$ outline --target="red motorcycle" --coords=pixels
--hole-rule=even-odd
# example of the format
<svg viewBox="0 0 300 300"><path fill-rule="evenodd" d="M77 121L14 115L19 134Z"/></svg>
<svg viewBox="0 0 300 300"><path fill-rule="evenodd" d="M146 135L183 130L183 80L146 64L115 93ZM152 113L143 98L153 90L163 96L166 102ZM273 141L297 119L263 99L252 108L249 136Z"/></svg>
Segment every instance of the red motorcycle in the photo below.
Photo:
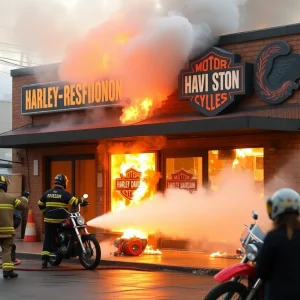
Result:
<svg viewBox="0 0 300 300"><path fill-rule="evenodd" d="M240 240L244 251L241 248L237 249L237 254L244 255L240 263L227 267L214 276L214 280L221 283L211 290L203 300L211 300L222 299L229 300L233 299L246 300L258 300L263 299L262 279L256 278L254 265L258 256L260 250L263 244L263 241L266 235L262 229L256 223L258 215L255 211L251 214L255 222L249 226L245 225L245 229L242 234ZM246 285L242 283L243 278L247 278L248 284Z"/></svg>

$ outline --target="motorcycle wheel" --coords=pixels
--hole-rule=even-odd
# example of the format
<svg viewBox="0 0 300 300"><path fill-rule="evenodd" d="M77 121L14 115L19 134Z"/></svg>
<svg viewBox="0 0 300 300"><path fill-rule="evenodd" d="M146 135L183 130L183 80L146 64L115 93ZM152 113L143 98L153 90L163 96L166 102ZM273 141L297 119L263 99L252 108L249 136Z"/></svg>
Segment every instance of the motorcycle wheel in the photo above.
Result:
<svg viewBox="0 0 300 300"><path fill-rule="evenodd" d="M49 257L49 264L52 266L59 266L61 264L62 260L62 258L58 256L55 257L57 258Z"/></svg>
<svg viewBox="0 0 300 300"><path fill-rule="evenodd" d="M98 241L95 236L89 235L90 236L85 236L82 241L86 251L86 255L81 251L80 250L79 258L80 262L84 268L85 268L89 270L93 270L97 268L100 262L101 258L101 249ZM93 248L91 244L95 245L94 246Z"/></svg>
<svg viewBox="0 0 300 300"><path fill-rule="evenodd" d="M232 281L228 281L230 282L225 282L220 284L214 288L208 293L204 299L205 300L215 300L219 299L234 300L245 300L247 296L248 291L246 287L246 286L241 283Z"/></svg>

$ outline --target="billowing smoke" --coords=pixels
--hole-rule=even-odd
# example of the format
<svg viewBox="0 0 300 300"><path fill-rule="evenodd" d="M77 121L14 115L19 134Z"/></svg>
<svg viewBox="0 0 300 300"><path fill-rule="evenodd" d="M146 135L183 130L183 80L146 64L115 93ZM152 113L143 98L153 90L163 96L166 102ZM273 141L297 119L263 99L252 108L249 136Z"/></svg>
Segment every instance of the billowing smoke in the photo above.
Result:
<svg viewBox="0 0 300 300"><path fill-rule="evenodd" d="M184 66L188 59L200 53L216 43L220 35L237 31L239 27L239 17L238 0L194 0L184 1L174 0L156 1L152 0L94 1L55 1L29 0L25 2L20 0L11 0L10 9L17 8L17 16L12 37L21 44L25 52L35 52L42 61L62 61L59 72L60 80L72 82L83 82L87 83L106 78L117 78L122 80L122 98L123 104L126 108L131 107L130 112L126 111L121 119L123 123L149 117L155 109L160 107L170 94L176 90L178 73Z"/></svg>
<svg viewBox="0 0 300 300"><path fill-rule="evenodd" d="M228 245L231 249L232 246L239 247L239 238L243 229L243 224L248 224L252 222L251 216L252 210L256 210L259 214L259 223L268 228L269 222L266 213L265 201L255 187L252 174L236 174L229 171L224 171L220 179L223 183L218 192L200 190L192 194L188 191L172 189L168 190L163 194L156 194L152 200L144 201L138 205L126 209L118 212L112 212L96 218L88 222L89 226L112 230L118 230L126 228L133 228L141 230L149 234L158 234L171 238L176 238L188 240L193 243L198 242L223 243Z"/></svg>
<svg viewBox="0 0 300 300"><path fill-rule="evenodd" d="M125 108L122 119L123 123L149 117L155 109L160 107L163 101L176 90L178 73L184 66L188 59L212 46L217 40L219 35L238 30L239 20L238 6L235 0L217 0L187 1L183 6L181 1L162 1L162 7L157 8L153 0L141 1L137 0L125 1L118 11L107 20L91 30L88 34L70 44L67 50L60 68L60 78L65 81L90 83L100 79L109 78L117 78L122 80L122 94L123 106L130 107L129 113Z"/></svg>

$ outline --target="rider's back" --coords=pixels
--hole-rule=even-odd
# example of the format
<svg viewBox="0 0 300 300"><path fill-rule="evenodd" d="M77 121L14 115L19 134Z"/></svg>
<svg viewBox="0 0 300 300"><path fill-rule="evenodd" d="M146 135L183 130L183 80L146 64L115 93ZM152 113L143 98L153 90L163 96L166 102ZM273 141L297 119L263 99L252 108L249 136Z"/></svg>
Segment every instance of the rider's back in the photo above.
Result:
<svg viewBox="0 0 300 300"><path fill-rule="evenodd" d="M261 254L258 265L257 274L258 276L263 278L265 283L266 299L279 300L288 299L286 300L300 299L300 229L296 229L293 231L293 235L291 239L288 238L287 229L284 227L280 227L270 232L269 232L264 242L264 248Z"/></svg>
<svg viewBox="0 0 300 300"><path fill-rule="evenodd" d="M67 218L67 214L60 208L67 209L71 201L71 199L78 199L72 196L69 192L62 188L57 186L55 186L55 187L46 191L43 195L40 200L40 204L44 205L46 207L45 214L45 221L48 222L61 222L62 220Z"/></svg>

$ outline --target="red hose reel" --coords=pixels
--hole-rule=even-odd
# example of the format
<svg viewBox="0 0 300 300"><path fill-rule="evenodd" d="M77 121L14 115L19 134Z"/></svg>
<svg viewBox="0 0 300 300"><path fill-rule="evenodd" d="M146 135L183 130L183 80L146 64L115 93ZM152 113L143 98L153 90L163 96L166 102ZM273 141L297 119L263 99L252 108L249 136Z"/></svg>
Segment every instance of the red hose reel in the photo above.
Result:
<svg viewBox="0 0 300 300"><path fill-rule="evenodd" d="M115 253L114 251L114 256L138 256L143 253L147 245L147 239L142 239L135 237L129 239L117 238L114 243L115 247L119 249Z"/></svg>

